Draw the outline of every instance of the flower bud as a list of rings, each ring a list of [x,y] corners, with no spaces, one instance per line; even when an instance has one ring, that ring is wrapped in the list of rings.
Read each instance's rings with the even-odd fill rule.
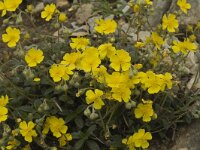
[[[67,91],[68,89],[67,83],[66,85],[65,83],[62,87],[63,92],[64,91]]]
[[[94,112],[90,114],[89,118],[92,120],[94,120],[98,118],[98,114]]]
[[[19,123],[23,120],[21,118],[17,118],[16,121],[18,123]]]
[[[55,147],[51,147],[50,150],[57,150],[57,148]]]
[[[154,111],[153,117],[152,115],[152,119],[157,119],[157,115]]]
[[[140,91],[136,89],[134,92],[136,96],[137,94],[137,96],[140,95]]]
[[[78,88],[80,86],[79,82],[75,82],[74,87]]]
[[[30,39],[30,35],[27,31],[26,34],[24,36],[25,39]]]
[[[33,119],[33,115],[34,114],[30,113],[28,115],[28,120],[32,120]]]
[[[131,103],[130,102],[126,102],[128,103],[125,103],[125,108],[130,110],[132,107]]]
[[[34,7],[31,3],[30,5],[27,5],[27,7],[25,11],[31,13],[33,11]]]
[[[58,85],[56,85],[55,88],[56,91],[60,91],[62,88],[60,84]]]
[[[61,22],[65,22],[67,19],[67,17],[65,13],[60,13],[58,20]]]
[[[136,107],[136,102],[134,101],[130,101],[132,107]]]
[[[45,111],[49,110],[49,106],[46,102],[43,107]]]
[[[58,23],[56,23],[53,25],[55,29],[56,29],[60,28],[60,24]]]
[[[3,24],[5,24],[9,23],[9,19],[4,19],[3,22]]]
[[[115,38],[113,37],[108,40],[113,43],[114,41],[115,43]]]
[[[25,68],[23,72],[24,76],[25,74],[26,79],[32,79],[34,76],[33,72],[29,69],[27,69]]]
[[[199,117],[200,119],[199,114],[194,113],[193,116],[195,119],[199,119]]]
[[[84,112],[84,115],[88,117],[91,115],[91,112],[89,108],[87,107]]]

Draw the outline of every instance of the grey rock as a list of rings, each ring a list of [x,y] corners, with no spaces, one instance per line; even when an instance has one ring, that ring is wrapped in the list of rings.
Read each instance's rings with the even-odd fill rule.
[[[149,20],[150,25],[154,27],[158,25],[160,22],[161,24],[163,14],[168,11],[170,7],[172,2],[169,0],[154,0],[154,4],[153,2],[154,11],[153,14],[150,15]]]

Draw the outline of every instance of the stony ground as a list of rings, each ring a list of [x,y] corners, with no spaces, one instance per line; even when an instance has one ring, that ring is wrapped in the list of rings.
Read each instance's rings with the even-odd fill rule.
[[[189,125],[188,126],[181,129],[180,130],[179,134],[178,132],[178,137],[176,138],[175,145],[169,150],[200,150],[200,119],[197,120],[193,122]]]

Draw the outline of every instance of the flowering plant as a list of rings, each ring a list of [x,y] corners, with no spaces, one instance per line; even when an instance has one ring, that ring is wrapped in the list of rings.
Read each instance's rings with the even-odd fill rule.
[[[186,14],[192,6],[185,0],[177,0],[178,11],[164,14],[161,23],[156,27],[151,27],[148,23],[148,17],[153,8],[153,0],[137,0],[126,3],[113,4],[97,2],[93,5],[99,5],[99,10],[94,10],[97,17],[93,19],[90,31],[85,35],[74,36],[75,30],[69,30],[73,18],[67,17],[76,5],[72,5],[68,11],[61,12],[55,3],[46,4],[38,17],[38,12],[34,13],[34,7],[32,3],[24,10],[21,6],[23,1],[2,0],[0,4],[0,10],[4,19],[1,48],[3,58],[0,64],[0,124],[2,128],[0,143],[1,149],[71,149],[75,150],[82,149],[128,149],[133,150],[141,148],[146,150],[157,132],[163,133],[169,130],[178,122],[192,117],[188,109],[195,100],[193,93],[183,94],[188,91],[181,79],[185,72],[176,69],[185,64],[185,60],[189,54],[198,52],[198,47],[193,30],[182,40],[176,36],[180,27],[178,18],[182,13]],[[146,28],[149,34],[142,39],[139,33]],[[118,12],[119,6],[129,8],[127,12]],[[131,28],[136,39],[132,39],[129,33]],[[128,24],[128,28],[123,29],[121,22]],[[113,11],[108,11],[106,5],[113,7]],[[194,31],[200,28],[196,25]],[[112,13],[114,17],[108,17]]]

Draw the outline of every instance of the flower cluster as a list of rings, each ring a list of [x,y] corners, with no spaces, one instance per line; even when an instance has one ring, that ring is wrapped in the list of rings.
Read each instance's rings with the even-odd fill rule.
[[[79,22],[73,19],[74,22],[70,22],[72,18],[67,16],[66,12],[75,12],[74,5],[68,9],[61,12],[57,9],[64,3],[52,3],[46,4],[40,13],[40,19],[36,17],[38,12],[31,3],[24,9],[17,9],[23,0],[0,0],[0,11],[2,11],[4,32],[2,36],[2,41],[15,52],[7,52],[7,46],[3,51],[3,58],[0,67],[0,91],[9,95],[14,100],[10,101],[7,95],[0,97],[0,122],[3,126],[2,136],[0,149],[20,149],[24,150],[37,148],[37,144],[46,149],[56,149],[50,140],[56,140],[55,144],[59,144],[64,149],[82,149],[87,148],[104,149],[103,144],[91,136],[97,137],[102,140],[113,139],[109,146],[111,150],[116,140],[112,134],[116,135],[117,139],[123,135],[128,138],[121,139],[123,144],[118,144],[116,149],[123,149],[125,145],[131,150],[148,148],[154,129],[164,126],[161,113],[176,113],[170,116],[169,122],[176,120],[179,113],[186,114],[180,108],[191,102],[182,102],[180,106],[177,101],[171,104],[171,100],[180,98],[179,92],[186,89],[181,82],[179,88],[173,87],[182,76],[183,72],[177,72],[176,67],[181,66],[188,54],[198,51],[198,45],[196,41],[195,31],[200,30],[200,22],[196,27],[189,25],[186,30],[186,37],[177,38],[182,14],[187,14],[191,6],[186,0],[177,0],[178,11],[164,13],[157,27],[150,27],[149,16],[153,10],[153,0],[130,0],[129,4],[125,3],[112,3],[112,5],[102,5],[106,2],[99,3],[99,8],[95,9],[91,16],[85,16],[84,26],[79,27]],[[105,12],[100,13],[104,18],[93,16],[101,6]],[[126,127],[134,127],[127,132],[123,133]],[[110,11],[118,15],[107,16]],[[124,135],[130,131],[135,131],[132,135]],[[147,30],[143,38],[142,29]],[[49,27],[44,27],[44,19]],[[30,15],[26,22],[23,19]],[[72,143],[68,144],[71,139],[75,139]],[[68,126],[72,131],[72,135],[68,130]],[[185,92],[189,95],[194,92]],[[118,11],[119,8],[124,8],[123,10]],[[82,29],[86,31],[82,35]],[[31,27],[27,26],[28,22]],[[50,27],[51,31],[47,31]]]
[[[172,83],[171,78],[172,80],[172,75],[169,73],[168,72],[163,75],[164,74],[155,74],[155,73],[151,71],[147,71],[146,73],[142,72],[139,72],[137,75],[138,79],[139,79],[141,84],[144,89],[148,89],[148,93],[151,94],[158,93],[160,91],[164,91],[166,88],[171,89],[172,87]]]
[[[197,47],[195,43],[191,42],[190,39],[186,38],[183,42],[179,41],[175,41],[177,40],[173,41],[174,46],[173,44],[172,49],[174,52],[174,53],[183,52],[181,53],[187,54],[189,50],[190,51],[194,51],[192,52],[196,51]]]
[[[69,127],[65,125],[65,121],[61,118],[58,118],[54,116],[49,116],[51,117],[47,117],[45,122],[43,131],[41,132],[44,134],[48,134],[49,131],[51,131],[56,138],[60,138],[58,140],[60,144],[60,146],[64,146],[68,143],[67,142],[72,140],[72,135],[69,133],[67,133],[68,128]]]
[[[41,18],[45,19],[45,21],[50,21],[57,12],[59,14],[58,19],[60,23],[65,22],[67,19],[67,17],[65,13],[61,12],[57,9],[55,4],[53,3],[49,4],[47,4],[44,9],[41,13]]]
[[[48,134],[49,131],[51,131],[56,138],[59,138],[59,142],[61,146],[62,146],[66,145],[67,141],[73,140],[72,139],[72,135],[68,133],[67,134],[68,126],[65,125],[65,121],[61,118],[58,118],[54,116],[49,116],[51,117],[47,117],[45,122],[43,131],[41,132],[44,134]]]

